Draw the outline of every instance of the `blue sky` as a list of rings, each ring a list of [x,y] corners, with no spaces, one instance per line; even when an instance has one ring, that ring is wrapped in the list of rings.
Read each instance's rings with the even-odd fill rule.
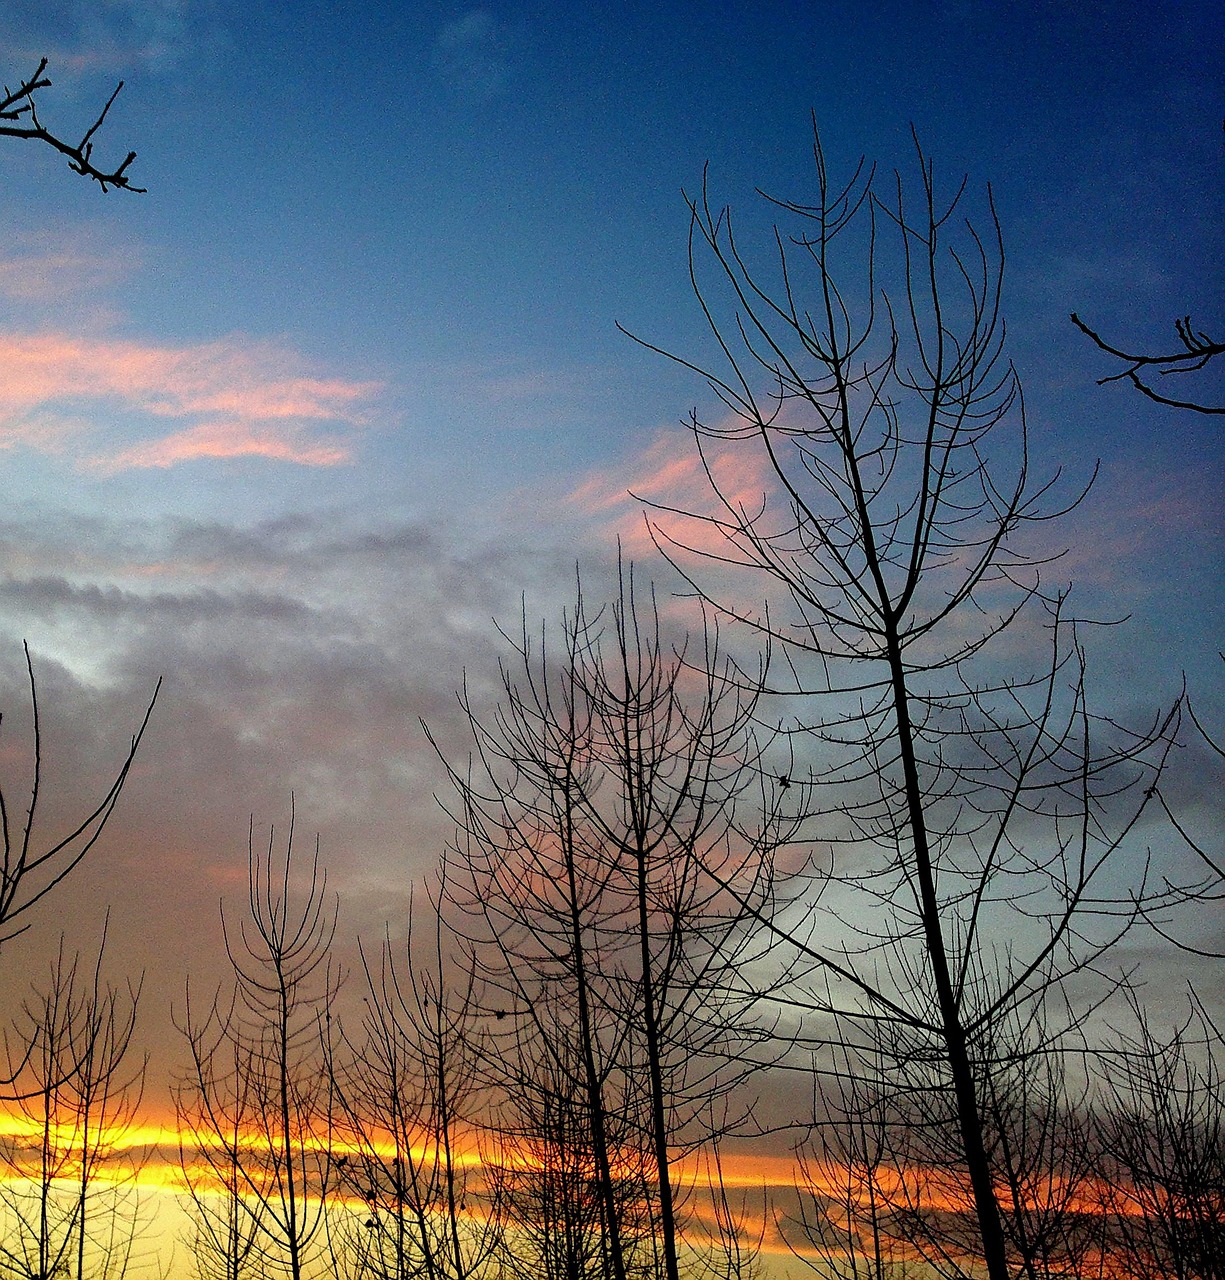
[[[769,218],[754,189],[802,201],[811,187],[811,114],[838,172],[865,154],[887,169],[911,164],[911,123],[951,189],[968,173],[974,200],[992,183],[1010,256],[1004,304],[1041,465],[1102,478],[1066,534],[1085,606],[1135,618],[1098,646],[1108,704],[1125,709],[1178,693],[1182,667],[1210,713],[1219,688],[1221,427],[1093,381],[1112,370],[1067,321],[1073,308],[1119,341],[1163,347],[1179,314],[1221,330],[1222,20],[1214,4],[797,3],[652,5],[238,4],[186,0],[8,3],[0,27],[7,83],[51,59],[42,117],[65,135],[83,127],[118,77],[128,80],[98,145],[103,154],[139,151],[132,176],[149,194],[100,193],[44,148],[2,139],[0,199],[0,694],[15,763],[24,713],[20,641],[28,637],[38,663],[57,798],[66,814],[100,781],[159,674],[167,688],[104,858],[83,871],[28,947],[114,903],[117,962],[156,967],[153,1000],[170,1000],[187,965],[209,966],[216,898],[242,873],[247,820],[283,818],[293,789],[304,824],[319,829],[352,925],[375,926],[404,903],[410,874],[433,863],[444,828],[430,795],[441,777],[416,724],[421,715],[446,729],[464,667],[482,679],[498,646],[491,619],[552,610],[569,594],[573,561],[605,566],[629,505],[583,499],[646,483],[687,451],[676,421],[712,399],[698,381],[626,340],[615,323],[684,353],[705,341],[686,275],[686,205],[708,163],[713,199],[733,203],[749,243],[764,244]]]

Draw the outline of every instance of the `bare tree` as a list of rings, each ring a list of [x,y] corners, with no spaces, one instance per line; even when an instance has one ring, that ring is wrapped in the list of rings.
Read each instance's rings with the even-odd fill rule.
[[[1056,1020],[1044,1003],[1008,1009],[997,1022],[983,1027],[972,1043],[986,1151],[997,1195],[1009,1266],[1022,1280],[1042,1280],[1050,1274],[1082,1278],[1099,1274],[1105,1247],[1102,1215],[1094,1210],[1098,1170],[1088,1112],[1089,1086],[1084,1042],[1065,1029],[1087,1016],[1089,1011],[1064,1009]],[[880,1187],[894,1238],[932,1273],[962,1279],[972,1273],[979,1227],[947,1172],[960,1164],[959,1137],[947,1094],[936,1085],[930,1049],[920,1040],[909,1047],[898,1043],[864,1057],[862,1090],[870,1096],[886,1127],[887,1177]]]
[[[605,1273],[621,1280],[631,1272],[639,1217],[620,1190],[638,1183],[646,1196],[662,1275],[679,1275],[681,1191],[673,1167],[678,1157],[712,1138],[707,1124],[719,1099],[732,1095],[751,1068],[751,1057],[736,1053],[765,1035],[744,1023],[738,972],[762,957],[744,909],[724,885],[733,883],[748,901],[764,901],[775,849],[790,832],[774,785],[766,797],[760,745],[753,730],[754,698],[740,687],[711,627],[693,653],[685,640],[668,649],[654,604],[636,600],[632,571],[624,570],[613,605],[591,614],[580,592],[573,612],[563,620],[558,656],[524,632],[502,674],[502,702],[487,720],[462,696],[475,750],[471,766],[450,772],[459,797],[449,896],[478,962],[493,1016],[492,1044],[505,1043],[514,1138],[526,1142],[525,1124],[550,1122],[568,1129],[585,1116],[592,1186],[599,1194]]]
[[[294,827],[292,816],[282,855],[277,856],[273,829],[265,852],[256,852],[253,827],[248,844],[248,913],[235,932],[221,912],[226,951],[235,978],[231,999],[215,997],[206,1015],[198,1018],[188,1002],[182,1027],[192,1059],[189,1073],[178,1088],[178,1113],[192,1137],[184,1169],[198,1210],[206,1193],[220,1190],[224,1207],[217,1216],[203,1215],[196,1241],[231,1274],[242,1274],[244,1257],[259,1269],[301,1280],[325,1243],[325,1200],[332,1182],[333,1099],[325,1051],[339,978],[329,962],[337,907],[329,900],[316,846],[306,894],[297,902],[292,882]]]
[[[811,969],[786,996],[805,1014],[814,1050],[825,1044],[831,1015],[869,1046],[880,1027],[898,1027],[906,1054],[919,1053],[956,1135],[960,1172],[977,1229],[974,1252],[994,1280],[1009,1276],[1007,1235],[997,1199],[984,1094],[983,1032],[1017,1010],[1035,1007],[1070,976],[1094,970],[1137,912],[1109,877],[1148,803],[1178,717],[1171,711],[1135,733],[1090,712],[1080,630],[1019,535],[1059,513],[1046,507],[1052,486],[1031,481],[1021,385],[1005,354],[1000,306],[1003,254],[998,222],[988,197],[986,235],[958,217],[965,186],[941,203],[930,162],[920,151],[918,199],[912,206],[899,176],[887,197],[862,163],[846,187],[831,186],[819,140],[813,145],[818,195],[812,205],[773,201],[795,228],[773,233],[773,278],[747,265],[727,211],[712,208],[707,191],[691,203],[691,273],[714,340],[718,370],[671,355],[703,376],[728,413],[712,426],[693,413],[690,426],[713,493],[713,513],[656,506],[648,516],[657,543],[699,596],[783,650],[792,679],[774,688],[804,702],[792,730],[814,773],[814,857],[774,911],[757,920]],[[781,597],[764,610],[695,578],[694,561],[764,575]],[[743,498],[725,488],[711,451],[755,448],[768,476],[760,497]],[[899,288],[879,290],[891,247]],[[861,283],[849,282],[839,269],[843,250]],[[1027,669],[1044,636],[1048,659]]]
[[[339,1197],[356,1207],[333,1226],[336,1271],[374,1280],[405,1280],[422,1275],[432,1280],[462,1280],[481,1273],[499,1242],[499,1207],[476,1173],[473,1142],[485,1096],[478,1059],[481,1048],[475,1029],[474,976],[448,958],[441,915],[436,908],[426,944],[416,944],[411,927],[400,961],[386,938],[376,966],[361,952],[367,992],[360,1040],[342,1036],[346,1060],[331,1063],[338,1110],[334,1172]]]
[[[119,989],[102,983],[105,934],[92,973],[80,971],[78,958],[68,959],[62,942],[45,991],[23,1005],[24,1023],[6,1043],[9,1074],[13,1082],[16,1115],[25,1123],[3,1153],[9,1175],[0,1198],[5,1220],[0,1245],[0,1268],[7,1274],[37,1280],[54,1275],[118,1280],[126,1274],[141,1224],[136,1182],[140,1162],[126,1140],[136,1121],[143,1090],[145,1059],[130,1061],[140,994],[140,984]]]
[[[1186,1020],[1166,1037],[1160,1034],[1134,997],[1135,1032],[1123,1035],[1116,1051],[1104,1056],[1103,1098],[1096,1115],[1101,1157],[1100,1187],[1127,1273],[1139,1280],[1173,1277],[1177,1280],[1218,1280],[1225,1275],[1225,1089],[1218,1058],[1225,1041],[1200,1004],[1194,1002]]]
[[[914,1271],[914,1257],[897,1220],[896,1192],[899,1170],[905,1167],[908,1130],[893,1123],[886,1095],[876,1095],[857,1053],[846,1043],[838,1047],[838,1070],[814,1079],[814,1122],[809,1139],[797,1151],[797,1209],[793,1215],[778,1218],[784,1240],[796,1257],[823,1280],[901,1280]]]
[[[101,127],[124,84],[121,79],[98,114],[75,145],[64,140],[45,126],[38,116],[37,95],[53,82],[45,75],[49,60],[42,58],[33,74],[19,83],[16,89],[11,90],[5,85],[0,100],[0,136],[31,140],[44,143],[68,158],[70,170],[98,182],[104,193],[113,187],[141,193],[146,189],[132,186],[127,170],[137,156],[131,151],[116,168],[109,170],[98,167],[93,160],[93,139]]]
[[[176,1084],[174,1092],[180,1163],[191,1204],[192,1230],[188,1243],[198,1280],[239,1280],[255,1271],[261,1238],[261,1205],[252,1193],[244,1170],[250,1163],[246,1142],[255,1122],[253,1094],[255,1076],[250,1064],[250,1049],[235,1039],[223,1042],[200,1035],[192,1039],[192,1075]],[[187,994],[186,1026],[193,1028],[190,987]],[[233,1015],[232,1006],[220,1022],[224,1025]]]
[[[1126,365],[1120,371],[1097,380],[1099,385],[1127,378],[1140,393],[1157,403],[1209,415],[1225,414],[1225,407],[1208,405],[1195,400],[1178,399],[1158,391],[1147,379],[1154,373],[1160,377],[1200,372],[1225,351],[1225,342],[1214,340],[1205,332],[1194,327],[1189,315],[1175,320],[1174,327],[1181,347],[1165,354],[1129,352],[1109,344],[1074,312],[1069,316],[1078,329],[1092,340],[1099,349]]]
[[[626,1121],[624,1110],[610,1107],[606,1090],[600,1094],[603,1109],[593,1122],[591,1102],[584,1084],[586,1054],[565,995],[546,989],[537,992],[532,1023],[518,1022],[498,1046],[496,1078],[502,1098],[497,1117],[497,1133],[487,1140],[486,1171],[503,1219],[494,1273],[505,1280],[606,1280],[613,1272],[613,1256],[626,1275],[641,1280],[659,1272],[647,1200],[648,1163],[639,1136]],[[537,1022],[554,1027],[547,1039],[541,1036]]]
[[[989,1030],[989,1041],[981,1050],[982,1095],[991,1165],[1000,1191],[1002,1213],[1010,1260],[1023,1280],[1044,1280],[1048,1276],[1089,1277],[1100,1267],[1104,1243],[1101,1220],[1092,1204],[1096,1166],[1088,1110],[1088,1088],[1083,1053],[1074,1052],[1068,1037],[1051,1045],[1045,1034],[1046,1013],[1041,1007],[1026,1012],[1032,1021],[1022,1026],[1016,1009]],[[1062,1024],[1074,1021],[1070,1010]]]
[[[161,687],[160,678],[123,761],[111,785],[96,807],[72,830],[45,843],[35,840],[36,822],[42,795],[43,743],[39,705],[32,661],[27,644],[25,650],[33,725],[33,775],[29,802],[23,822],[14,825],[4,791],[0,786],[0,831],[3,841],[3,859],[0,863],[0,947],[28,928],[27,914],[61,883],[95,846],[114,810],[129,773]]]

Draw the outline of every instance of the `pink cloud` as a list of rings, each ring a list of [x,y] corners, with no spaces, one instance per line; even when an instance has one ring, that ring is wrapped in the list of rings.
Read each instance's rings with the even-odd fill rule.
[[[367,420],[366,405],[381,384],[310,375],[296,354],[274,344],[229,339],[178,347],[50,333],[0,335],[0,444],[18,442],[49,452],[63,444],[45,437],[39,420],[62,419],[63,401],[71,402],[76,419],[88,403],[160,420],[172,419],[187,423],[166,435],[144,428],[146,439],[94,452],[85,458],[86,464],[109,472],[134,467],[165,467],[187,459],[256,456],[322,467],[348,461],[352,448],[336,430],[361,425]],[[332,426],[331,436],[322,440],[314,434],[322,423]]]
[[[139,254],[129,248],[124,255],[98,247],[89,236],[76,233],[46,231],[17,238],[17,247],[0,257],[0,294],[24,305],[71,301],[79,314],[82,297],[95,297],[132,269]]]
[[[1129,595],[1154,589],[1154,576],[1147,571],[1156,558],[1201,556],[1222,534],[1222,512],[1218,485],[1212,469],[1191,463],[1175,468],[1145,468],[1134,462],[1116,462],[1105,467],[1084,502],[1064,519],[1040,527],[1033,541],[1034,555],[1060,555],[1047,577],[1053,581],[1065,577],[1082,586],[1096,586]]]
[[[671,539],[700,551],[726,552],[727,544],[720,532],[693,515],[726,515],[715,498],[691,433],[671,429],[658,431],[644,449],[626,460],[590,474],[565,500],[606,524],[633,556],[649,551],[652,544],[648,521],[666,541]],[[774,487],[767,457],[755,441],[705,441],[706,462],[720,491],[731,504],[753,514]],[[654,510],[646,503],[677,510]]]
[[[180,462],[204,458],[222,459],[249,456],[316,466],[334,466],[350,460],[351,452],[346,444],[294,439],[284,431],[254,429],[248,424],[240,422],[218,422],[205,424],[92,460],[90,465],[106,474],[133,468],[166,468]]]

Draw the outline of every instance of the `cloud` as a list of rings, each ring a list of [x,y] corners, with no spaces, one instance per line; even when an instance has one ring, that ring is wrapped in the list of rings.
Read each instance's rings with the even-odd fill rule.
[[[506,58],[504,34],[492,14],[484,8],[474,8],[445,24],[439,31],[434,44],[432,59],[435,72],[460,97],[482,102],[493,98],[506,86],[510,66]]]
[[[315,466],[331,466],[349,461],[351,456],[348,446],[338,442],[317,442],[301,439],[298,429],[258,430],[241,421],[204,424],[143,445],[137,445],[97,459],[95,466],[105,473],[144,467],[165,468],[184,461],[203,458],[221,459],[251,456]]]
[[[717,529],[699,517],[723,514],[711,488],[711,476],[725,500],[749,513],[758,511],[774,487],[765,453],[751,443],[704,440],[705,466],[690,432],[661,428],[643,448],[611,466],[591,472],[565,497],[568,505],[596,519],[634,555],[648,554],[653,544],[647,522],[667,541],[673,541],[701,552],[727,553],[729,543]]]
[[[68,79],[97,71],[113,74],[129,74],[136,63],[156,71],[178,66],[207,36],[200,25],[209,15],[209,8],[183,0],[109,0],[100,4],[93,0],[51,0],[36,4],[26,0],[17,0],[9,22],[9,33],[17,54],[29,57],[49,56],[53,78]]]
[[[437,42],[438,47],[448,49],[468,49],[490,44],[495,40],[496,28],[492,15],[485,9],[476,9],[467,12],[458,18],[444,25],[439,34]]]
[[[115,965],[137,973],[154,954],[165,958],[150,975],[146,998],[161,1009],[180,993],[185,965],[205,989],[217,974],[217,896],[242,887],[249,815],[265,840],[268,821],[284,822],[294,792],[304,851],[318,829],[331,881],[345,896],[342,928],[375,936],[407,912],[410,886],[434,863],[450,824],[432,797],[446,787],[418,721],[428,720],[449,753],[465,749],[455,689],[465,676],[478,701],[497,688],[495,616],[514,624],[523,591],[539,585],[569,595],[572,547],[536,549],[506,526],[480,536],[462,519],[380,519],[377,514],[330,510],[252,522],[77,514],[60,509],[20,518],[7,509],[0,516],[0,783],[27,795],[31,755],[29,702],[21,640],[30,640],[38,684],[46,772],[44,832],[69,830],[105,790],[159,675],[166,678],[149,730],[105,845],[69,881],[6,968],[9,988],[26,985],[21,961],[67,928],[73,940],[96,936],[106,904],[114,906]]]
[[[131,250],[124,255],[102,249],[91,242],[87,234],[45,230],[36,233],[13,237],[13,245],[0,258],[0,295],[20,304],[24,307],[69,301],[79,313],[82,296],[91,297],[105,290],[131,271],[136,264]]]
[[[164,467],[199,458],[259,457],[314,466],[331,466],[351,460],[353,429],[369,422],[369,404],[381,384],[317,376],[305,370],[303,359],[280,345],[232,338],[178,347],[56,333],[28,334],[0,332],[0,448],[19,444],[41,452],[63,453],[66,439],[84,434],[81,464],[107,473],[139,467]],[[118,413],[126,423],[135,418],[143,429],[141,440],[93,443],[82,410],[99,417]],[[176,431],[164,431],[167,418],[183,424]]]

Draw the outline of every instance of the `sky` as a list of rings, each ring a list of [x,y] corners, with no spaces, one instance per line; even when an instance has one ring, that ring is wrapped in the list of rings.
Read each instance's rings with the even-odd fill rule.
[[[102,193],[42,146],[0,138],[0,768],[13,796],[27,787],[30,735],[22,640],[33,654],[43,721],[48,832],[104,791],[159,677],[164,686],[108,836],[4,955],[0,982],[16,1000],[63,932],[88,951],[109,909],[111,972],[145,974],[144,1007],[161,1081],[174,1067],[170,1017],[188,973],[206,985],[218,976],[218,899],[243,894],[248,824],[284,832],[293,795],[299,832],[318,833],[331,887],[342,895],[342,944],[399,923],[446,837],[442,771],[419,724],[425,718],[446,750],[459,742],[456,686],[488,687],[501,643],[493,622],[555,614],[571,593],[575,563],[604,583],[618,533],[645,548],[630,488],[662,494],[694,478],[691,444],[679,420],[715,402],[702,382],[626,338],[617,324],[671,351],[701,351],[706,340],[686,271],[687,191],[732,204],[749,243],[766,249],[771,215],[756,191],[802,201],[812,192],[812,120],[838,173],[862,156],[913,175],[912,125],[949,192],[967,175],[974,202],[990,182],[1006,241],[1009,348],[1025,387],[1037,467],[1098,483],[1065,527],[1078,602],[1128,623],[1091,641],[1095,676],[1111,714],[1143,713],[1189,687],[1208,723],[1225,723],[1220,697],[1222,432],[1218,420],[1165,409],[1102,377],[1114,370],[1068,322],[1073,309],[1118,342],[1169,347],[1175,316],[1225,330],[1221,285],[1225,21],[1212,3],[907,3],[613,4],[234,4],[219,0],[9,0],[0,16],[4,76],[9,85],[49,58],[41,117],[63,135],[84,130],[118,78],[127,82],[96,142],[100,159],[138,151],[130,175],[148,194]]]

